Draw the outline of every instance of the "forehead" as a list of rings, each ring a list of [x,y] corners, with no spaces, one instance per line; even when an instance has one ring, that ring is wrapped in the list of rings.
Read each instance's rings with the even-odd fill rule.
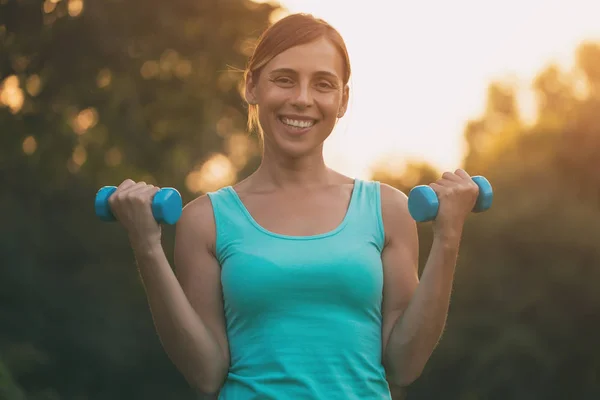
[[[323,71],[337,75],[342,81],[345,69],[343,57],[337,47],[328,39],[323,37],[312,42],[292,47],[274,57],[264,68],[267,72],[279,69],[291,69],[301,74],[312,74]]]

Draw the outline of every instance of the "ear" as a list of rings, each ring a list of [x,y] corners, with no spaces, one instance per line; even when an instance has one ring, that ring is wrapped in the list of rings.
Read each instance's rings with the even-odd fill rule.
[[[249,104],[253,105],[257,104],[256,93],[256,86],[252,72],[248,72],[245,88],[245,96],[246,100]]]
[[[346,84],[343,90],[343,91],[341,104],[339,109],[337,117],[342,118],[345,114],[346,113],[349,99],[350,92],[348,84],[347,86]]]

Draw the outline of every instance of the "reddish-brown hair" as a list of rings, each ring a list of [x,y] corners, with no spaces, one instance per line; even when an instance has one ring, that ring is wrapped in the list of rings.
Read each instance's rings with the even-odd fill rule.
[[[246,83],[250,72],[255,82],[259,79],[261,69],[272,59],[286,50],[295,46],[309,43],[322,37],[329,39],[339,51],[343,59],[345,68],[343,79],[344,86],[349,82],[351,71],[349,56],[345,43],[339,32],[325,21],[306,13],[297,13],[285,17],[266,29],[260,37],[257,45],[252,55],[249,59],[244,75],[244,83]],[[248,104],[248,129],[261,131],[258,116],[257,105]]]

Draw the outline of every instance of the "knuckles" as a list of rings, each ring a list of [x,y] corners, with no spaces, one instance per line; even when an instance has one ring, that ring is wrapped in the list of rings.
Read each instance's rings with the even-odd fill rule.
[[[479,187],[475,182],[471,181],[469,184],[469,186],[472,192],[478,195],[479,193]]]
[[[122,204],[127,204],[135,206],[139,206],[146,205],[150,203],[154,195],[159,189],[153,185],[142,182],[136,182],[130,179],[125,179],[113,194],[108,198],[109,206],[119,208]],[[151,188],[152,190],[147,190]],[[131,189],[133,190],[126,190]]]
[[[468,195],[476,197],[479,193],[479,187],[472,179],[459,178],[462,180],[450,179],[451,176],[456,176],[456,174],[451,172],[444,172],[441,178],[436,181],[434,185],[430,185],[439,197],[444,198]]]
[[[130,204],[135,205],[144,205],[149,203],[151,198],[150,196],[147,192],[143,194],[136,194],[127,196],[126,199]]]

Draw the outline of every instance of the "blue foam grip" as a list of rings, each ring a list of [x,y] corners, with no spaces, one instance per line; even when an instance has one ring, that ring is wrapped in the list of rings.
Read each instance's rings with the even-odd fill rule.
[[[161,188],[154,196],[152,202],[152,214],[157,222],[172,225],[178,221],[182,212],[182,199],[180,194],[175,188]],[[108,201],[109,197],[118,189],[114,186],[104,186],[97,192],[95,200],[95,212],[100,220],[108,222],[117,221],[111,210]]]
[[[425,222],[434,220],[437,215],[439,208],[439,201],[435,192],[429,185],[420,185],[415,187],[409,192],[408,201],[408,206],[409,212],[415,221],[420,222]],[[471,178],[479,186],[479,194],[474,207],[472,211],[476,213],[482,212],[487,210],[491,207],[493,199],[493,191],[490,183],[484,176],[475,176]]]

